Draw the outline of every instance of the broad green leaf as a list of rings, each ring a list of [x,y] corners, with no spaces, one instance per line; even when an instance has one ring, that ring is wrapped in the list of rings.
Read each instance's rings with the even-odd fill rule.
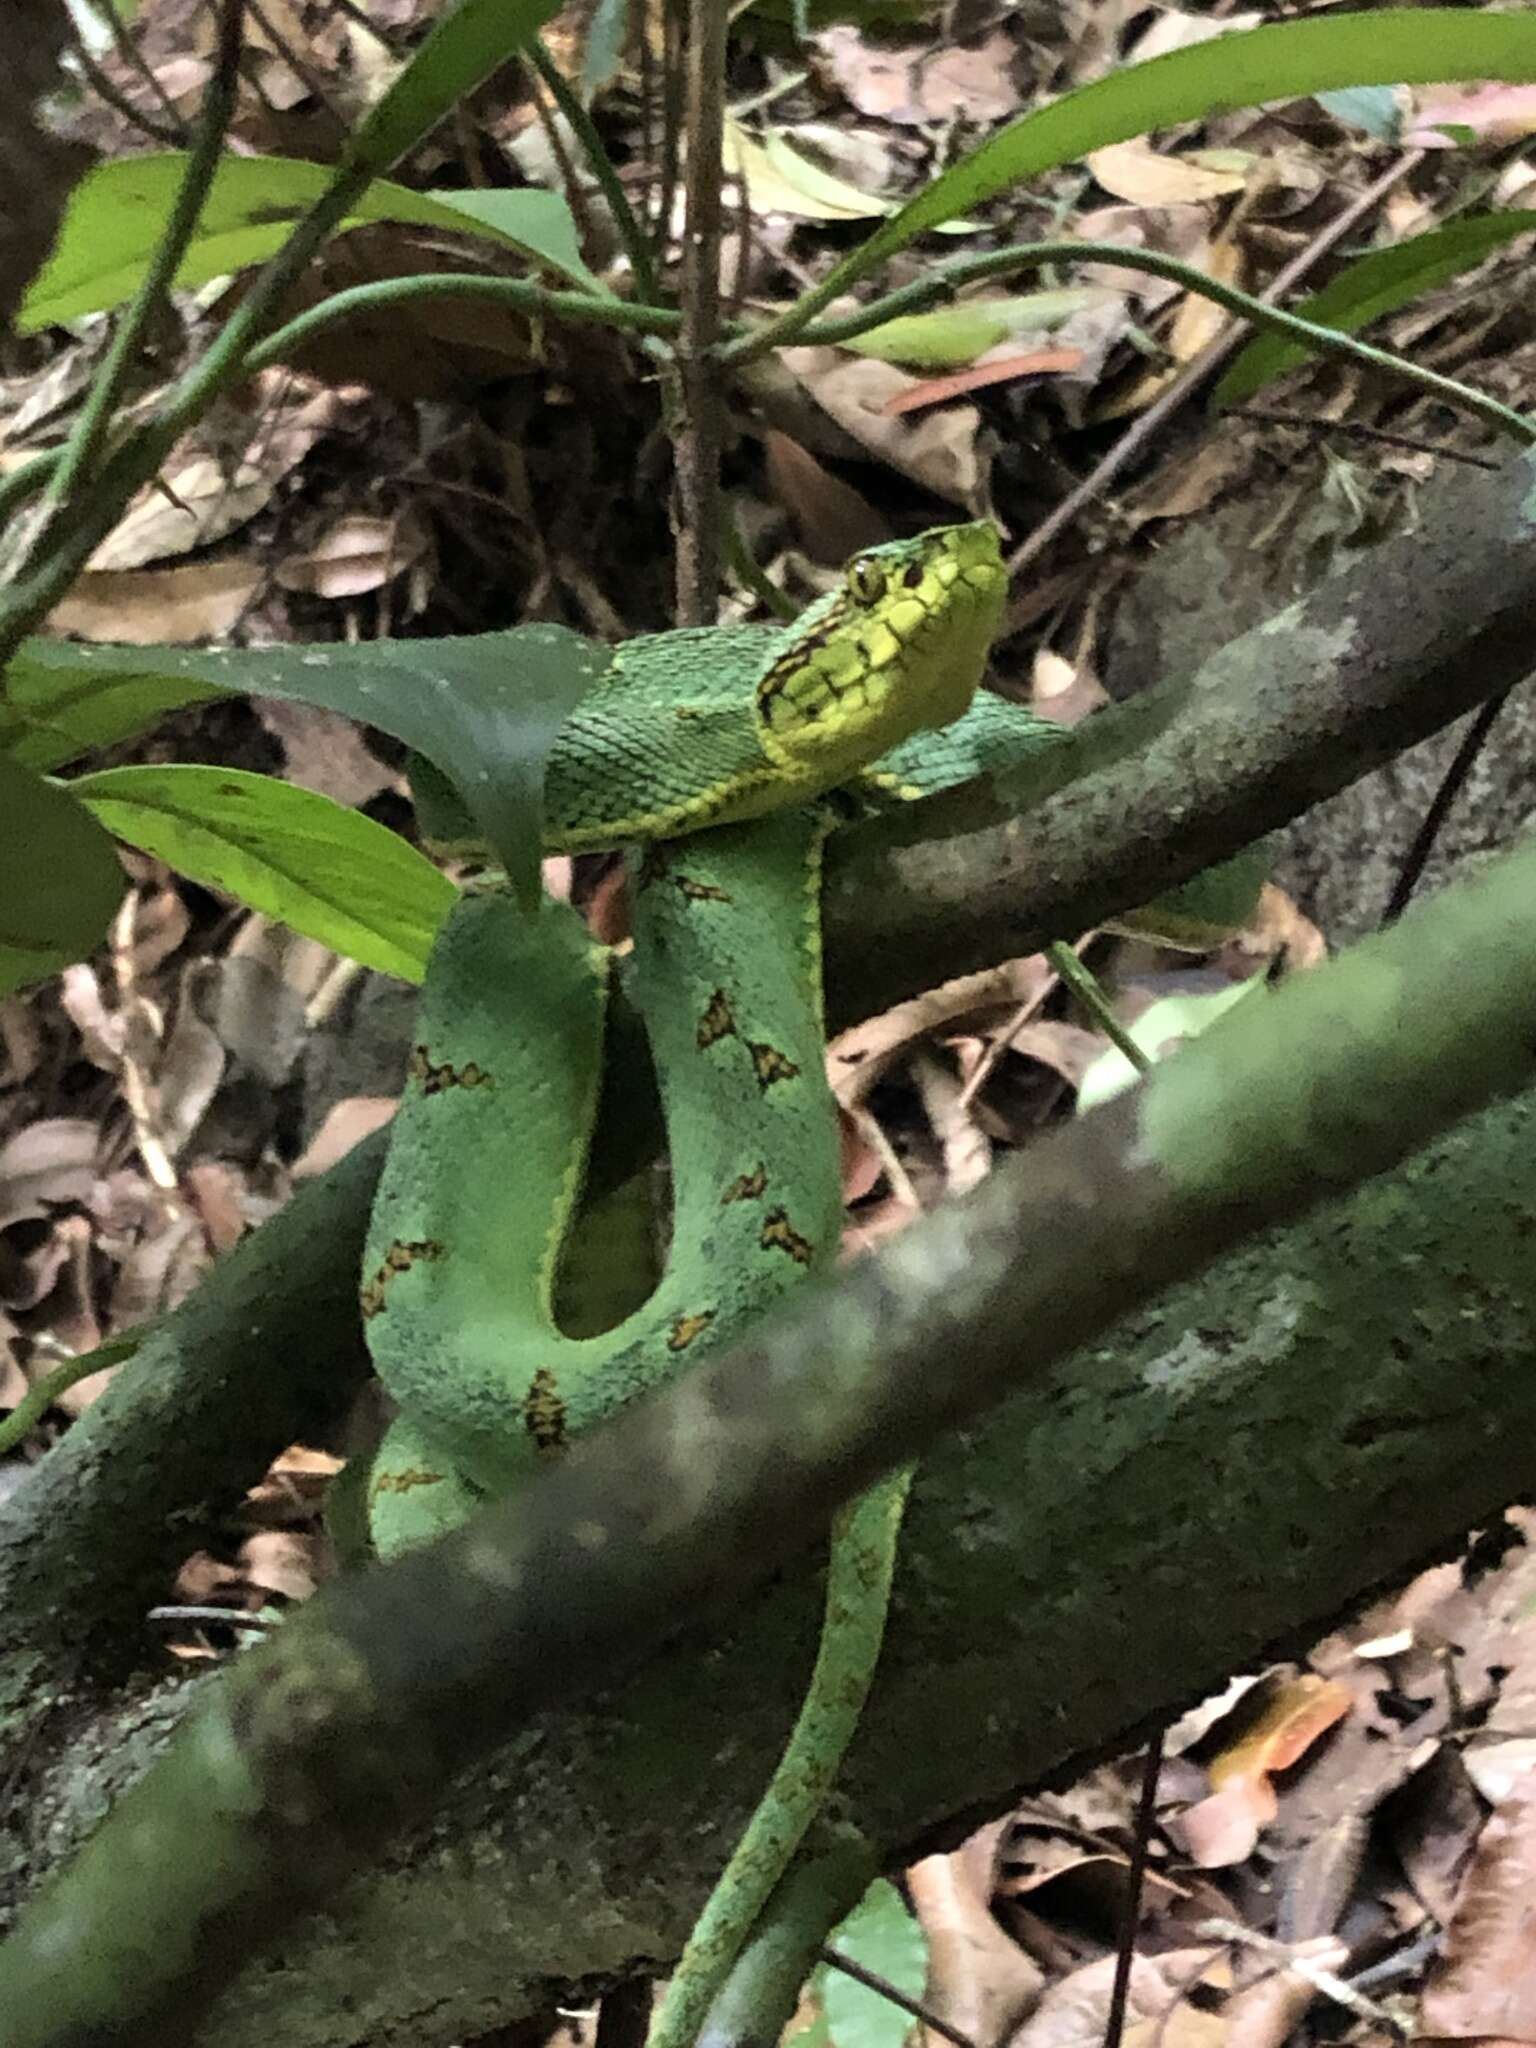
[[[350,153],[351,159],[381,170],[390,167],[436,127],[453,108],[519,50],[558,9],[559,0],[454,0],[359,128]]]
[[[1123,68],[1017,120],[962,157],[845,259],[818,288],[815,301],[822,306],[924,232],[1049,169],[1080,159],[1099,147],[1220,111],[1352,86],[1429,83],[1468,79],[1520,82],[1536,79],[1536,16],[1442,8],[1395,8],[1339,17],[1276,24],[1235,32]]]
[[[933,369],[970,365],[989,349],[1025,334],[1047,332],[1077,312],[1115,296],[1103,288],[1076,287],[1017,296],[970,300],[927,313],[899,317],[839,344],[850,351],[890,363]]]
[[[163,231],[185,169],[186,153],[173,151],[121,159],[94,167],[75,188],[52,256],[27,293],[16,324],[26,333],[120,304],[138,287]],[[225,157],[219,164],[176,282],[188,288],[265,261],[331,183],[335,172],[325,165],[281,157]],[[541,190],[421,194],[382,178],[367,188],[340,229],[388,220],[481,236],[511,247],[590,290],[596,283],[581,261],[569,208],[561,195]]]
[[[411,981],[421,981],[434,934],[456,895],[454,885],[406,841],[372,820],[321,795],[267,776],[194,764],[115,768],[79,778],[67,786],[106,830],[199,882],[215,888],[366,965]]]
[[[541,847],[542,783],[548,752],[571,710],[612,659],[610,651],[555,625],[531,625],[500,633],[458,638],[376,642],[354,646],[333,643],[232,650],[87,647],[32,640],[21,651],[25,672],[66,672],[79,697],[115,678],[132,677],[139,692],[151,677],[160,687],[187,686],[189,696],[229,691],[287,698],[332,709],[386,731],[431,760],[457,786],[485,841],[493,847],[525,902],[534,898]]]
[[[91,662],[92,650],[65,642],[27,642],[8,668],[0,701],[0,754],[40,772],[52,770],[95,748],[112,744],[150,729],[167,713],[219,693],[216,688],[192,676],[182,677],[159,672],[156,652],[138,660],[133,650],[115,647],[110,654],[122,658],[122,667],[106,668]]]
[[[879,1878],[829,1938],[829,1949],[842,1953],[916,2000],[922,1996],[927,1968],[927,1944],[921,1927],[908,1910],[895,1886]],[[823,1965],[816,1978],[832,2048],[900,2048],[916,2025],[910,2013],[832,1966]]]
[[[1351,333],[1478,264],[1492,251],[1520,235],[1536,234],[1536,216],[1528,211],[1509,211],[1462,218],[1443,228],[1367,254],[1350,265],[1318,293],[1292,308],[1310,321]],[[1217,385],[1212,402],[1217,408],[1242,402],[1267,383],[1306,360],[1313,352],[1302,343],[1269,333],[1258,335],[1240,354]]]
[[[0,755],[0,994],[41,980],[85,957],[100,942],[124,894],[125,880],[109,837],[68,791],[48,783],[14,761]]]
[[[1152,1004],[1128,1031],[1132,1040],[1153,1061],[1163,1058],[1181,1042],[1205,1033],[1239,1002],[1264,993],[1266,985],[1261,975],[1209,994],[1167,997]],[[1080,1115],[1106,1102],[1138,1082],[1142,1078],[1123,1053],[1112,1047],[1089,1065],[1078,1090],[1077,1111]]]

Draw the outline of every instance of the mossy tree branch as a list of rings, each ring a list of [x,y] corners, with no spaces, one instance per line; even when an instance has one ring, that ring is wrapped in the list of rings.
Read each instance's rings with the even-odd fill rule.
[[[749,1338],[576,1445],[562,1464],[444,1541],[331,1589],[208,1692],[167,1751],[56,1883],[28,1907],[0,1954],[0,1998],[13,2048],[83,2048],[183,2041],[233,1963],[269,1943],[439,1796],[456,1773],[543,1710],[609,1681],[690,1616],[708,1614],[798,1552],[841,1500],[1019,1384],[1038,1391],[1053,1364],[1173,1280],[1201,1271],[1224,1249],[1399,1160],[1449,1121],[1523,1084],[1536,1057],[1527,1020],[1536,1004],[1536,850],[1524,849],[1329,967],[1248,1002],[1133,1093],[1040,1144],[985,1185],[830,1282],[808,1286]]]

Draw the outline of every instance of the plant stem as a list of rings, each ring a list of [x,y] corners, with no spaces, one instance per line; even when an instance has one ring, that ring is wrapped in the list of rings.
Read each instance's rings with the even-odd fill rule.
[[[1121,1023],[1098,981],[1072,947],[1060,940],[1045,947],[1047,958],[1061,981],[1089,1014],[1098,1028],[1139,1074],[1145,1076],[1152,1071],[1154,1063]]]
[[[639,334],[666,335],[677,333],[682,316],[674,310],[572,290],[550,290],[523,279],[447,273],[380,280],[340,292],[283,325],[248,353],[242,368],[248,374],[283,360],[314,336],[350,318],[416,300],[436,297],[476,299],[500,304],[539,318],[600,324]]]
[[[1261,327],[1279,332],[1311,349],[1393,374],[1486,420],[1497,431],[1527,445],[1536,439],[1536,425],[1483,392],[1344,333],[1269,304],[1170,256],[1101,241],[1060,238],[938,264],[927,275],[848,314],[816,320],[795,306],[777,319],[722,344],[717,353],[725,366],[738,367],[793,339],[806,345],[846,341],[896,318],[923,312],[950,301],[965,286],[1058,262],[1091,261],[1136,270],[1173,281]]]
[[[246,0],[222,0],[218,17],[218,43],[214,67],[204,95],[193,143],[173,208],[131,305],[117,326],[110,351],[94,379],[81,414],[46,488],[45,504],[51,512],[88,481],[132,373],[135,354],[152,318],[166,299],[196,227],[216,169],[237,96]]]
[[[726,0],[689,0],[686,199],[682,289],[682,326],[678,351],[680,414],[674,433],[677,486],[677,609],[680,624],[712,624],[715,618],[720,572],[720,466],[723,441],[723,365],[715,349],[720,335],[720,251],[722,224],[722,152],[727,16]]]
[[[654,307],[660,303],[656,269],[647,240],[589,112],[552,59],[539,36],[528,46],[527,57],[579,142],[585,158],[601,190],[631,265],[638,299],[643,305]]]

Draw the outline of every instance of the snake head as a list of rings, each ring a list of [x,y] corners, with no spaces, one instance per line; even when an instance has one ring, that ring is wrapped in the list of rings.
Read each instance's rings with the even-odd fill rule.
[[[985,520],[930,530],[912,539],[866,549],[847,563],[841,584],[788,628],[785,643],[757,686],[760,743],[781,772],[803,785],[807,794],[836,785],[918,730],[945,726],[964,713],[985,670],[987,653],[1001,623],[1007,580],[995,527]]]

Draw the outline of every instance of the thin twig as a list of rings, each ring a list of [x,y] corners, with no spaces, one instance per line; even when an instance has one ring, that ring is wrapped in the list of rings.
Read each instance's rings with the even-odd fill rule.
[[[188,1624],[203,1625],[221,1625],[264,1633],[279,1625],[272,1617],[245,1611],[198,1604],[194,1605],[165,1605],[148,1609],[146,1619],[158,1625],[167,1626]]]
[[[87,0],[92,12],[108,29],[118,52],[128,67],[138,72],[159,102],[170,123],[175,127],[180,141],[184,142],[189,132],[189,127],[152,67],[141,51],[130,27],[120,14],[113,0]]]
[[[1075,949],[1059,940],[1047,946],[1046,955],[1059,978],[1091,1016],[1098,1028],[1139,1074],[1144,1076],[1152,1071],[1154,1062],[1120,1022],[1095,976],[1086,968]]]
[[[245,0],[250,17],[262,33],[274,54],[291,70],[313,99],[326,111],[341,138],[345,138],[349,131],[347,119],[332,97],[325,79],[275,26],[260,0]]]
[[[1475,714],[1431,802],[1404,860],[1379,924],[1384,928],[1396,922],[1415,893],[1439,834],[1508,697],[1507,693],[1488,699]]]
[[[110,351],[94,379],[84,407],[48,485],[44,503],[54,509],[91,480],[91,473],[111,427],[133,371],[135,356],[149,324],[167,298],[195,229],[215,173],[238,94],[245,0],[222,0],[218,16],[218,41],[214,65],[204,96],[193,144],[172,211],[134,298],[118,326]]]
[[[1357,363],[1394,376],[1443,401],[1484,419],[1497,431],[1524,446],[1536,441],[1536,424],[1484,392],[1337,329],[1304,318],[1229,285],[1174,257],[1108,242],[1065,239],[1018,246],[938,265],[927,275],[855,311],[809,324],[798,337],[803,346],[844,341],[896,318],[922,312],[953,299],[964,286],[1057,262],[1091,261],[1168,278],[1262,328],[1285,334],[1311,351]],[[724,341],[719,351],[721,361],[732,368],[763,355],[770,325]],[[1033,534],[1024,547],[1033,552],[1037,544]],[[1076,502],[1084,484],[1068,502]]]
[[[1323,419],[1285,410],[1243,405],[1224,407],[1224,417],[1293,429],[1319,439],[1346,438],[1426,455],[1432,458],[1493,471],[1503,466],[1498,458],[1483,456],[1417,436],[1386,429],[1367,421]]]
[[[1253,1950],[1272,1959],[1280,1969],[1295,1973],[1313,1986],[1315,1990],[1356,2015],[1401,2037],[1407,2029],[1386,2007],[1366,1997],[1337,1973],[1297,1953],[1294,1946],[1224,1918],[1213,1918],[1197,1924],[1196,1934]]]
[[[24,1439],[62,1395],[81,1380],[103,1370],[114,1361],[109,1357],[104,1361],[101,1348],[97,1347],[93,1351],[64,1361],[31,1386],[16,1407],[0,1418],[0,1455],[10,1452]]]
[[[652,306],[659,303],[657,277],[649,245],[591,115],[550,56],[540,37],[535,35],[524,54],[580,144],[584,156],[598,184],[631,265],[638,300]]]
[[[100,99],[152,140],[172,148],[182,148],[186,138],[185,126],[170,127],[157,120],[135,105],[104,70],[90,50],[72,14],[69,18],[71,54],[87,83]]]
[[[1038,560],[1054,539],[1105,493],[1167,421],[1247,341],[1251,326],[1240,323],[1217,337],[1173,379],[1094,468],[1013,551],[1008,560],[1011,576]],[[1311,242],[1281,270],[1258,297],[1266,304],[1286,293],[1391,193],[1423,160],[1423,150],[1406,151],[1394,164],[1321,229]]]
[[[586,248],[593,247],[593,222],[586,191],[576,172],[576,168],[558,121],[558,102],[551,106],[536,79],[532,96],[534,109],[556,164],[566,199],[574,220],[579,243]]]
[[[707,625],[714,622],[718,595],[720,551],[720,469],[723,444],[723,369],[714,351],[720,334],[720,254],[722,227],[722,152],[727,21],[726,0],[689,0],[689,41],[687,57],[687,145],[684,242],[678,363],[681,416],[673,425],[677,491],[677,605],[679,624]]]
[[[380,280],[337,293],[288,322],[250,351],[243,366],[247,375],[283,359],[315,335],[358,315],[385,310],[416,299],[465,298],[503,305],[541,319],[606,325],[627,332],[665,336],[677,334],[683,316],[674,310],[577,291],[551,290],[521,278],[488,277],[469,273],[430,273],[418,276]]]
[[[977,2048],[974,2038],[945,2019],[931,2007],[905,1993],[900,1987],[830,1945],[823,1945],[819,1952],[821,1963],[846,1975],[920,2021],[925,2026],[958,2048]]]
[[[1155,1819],[1156,1794],[1163,1758],[1165,1731],[1160,1727],[1151,1739],[1144,1764],[1127,1879],[1127,1891],[1104,2035],[1104,2048],[1121,2048],[1124,2030],[1150,1841]]]
[[[680,163],[684,110],[682,26],[684,0],[663,0],[662,142],[658,202],[654,230],[654,245],[658,264],[664,264],[671,237]]]

